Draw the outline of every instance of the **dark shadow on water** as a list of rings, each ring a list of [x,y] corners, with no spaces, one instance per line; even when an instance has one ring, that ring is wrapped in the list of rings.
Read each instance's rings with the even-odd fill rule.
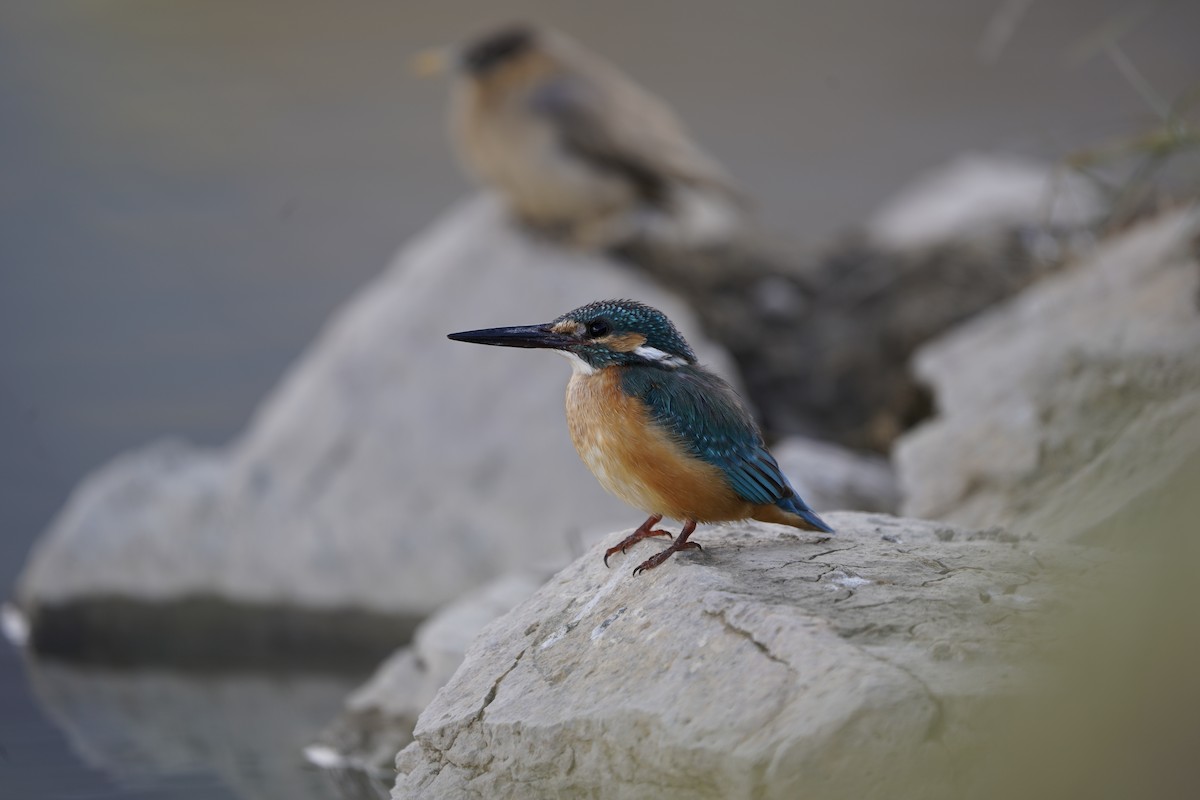
[[[166,667],[181,671],[300,670],[312,673],[365,673],[397,647],[409,641],[420,619],[347,608],[309,610],[278,604],[238,604],[213,596],[196,595],[161,603],[148,603],[121,597],[91,598],[85,603],[71,602],[37,608],[33,620],[32,648],[37,653],[83,664],[113,667]]]

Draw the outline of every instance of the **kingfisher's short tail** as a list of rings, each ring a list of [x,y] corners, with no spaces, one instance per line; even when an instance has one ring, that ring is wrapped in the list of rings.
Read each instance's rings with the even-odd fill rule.
[[[808,525],[798,525],[793,522],[789,523],[797,527],[803,527],[807,529],[828,533],[835,533],[834,529],[825,522],[797,495],[793,493],[791,496],[782,499],[776,503],[776,507],[798,518]]]
[[[787,525],[804,530],[815,531],[826,533],[835,533],[834,529],[823,520],[797,495],[793,492],[791,496],[782,499],[773,504],[765,504],[758,506],[752,518],[760,521]]]

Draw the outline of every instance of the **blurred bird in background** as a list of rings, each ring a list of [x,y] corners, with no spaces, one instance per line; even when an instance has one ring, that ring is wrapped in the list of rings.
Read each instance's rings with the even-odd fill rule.
[[[452,129],[461,161],[482,182],[498,191],[518,219],[544,233],[587,249],[607,249],[639,238],[686,245],[724,238],[739,223],[739,197],[724,169],[693,142],[672,110],[614,67],[555,29],[518,23],[485,34],[459,48],[427,51],[417,57],[416,68],[424,74],[453,69]]]
[[[566,395],[566,412],[572,440],[581,457],[606,490],[650,516],[637,530],[605,553],[604,561],[644,538],[671,534],[653,527],[665,516],[684,521],[682,531],[670,546],[638,565],[633,574],[659,566],[677,551],[702,548],[688,539],[698,523],[751,519],[828,533],[834,532],[795,492],[768,449],[754,420],[732,388],[724,380],[700,366],[690,346],[666,316],[654,308],[626,299],[588,303],[545,324],[476,330],[450,334],[452,340],[500,346],[552,349],[566,356],[574,367]]]

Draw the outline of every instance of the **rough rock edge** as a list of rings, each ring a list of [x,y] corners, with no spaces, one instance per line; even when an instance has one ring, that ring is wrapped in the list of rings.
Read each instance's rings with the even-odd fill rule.
[[[377,774],[391,774],[395,753],[412,741],[412,732],[419,715],[436,693],[451,677],[462,661],[468,646],[481,629],[525,599],[544,583],[548,575],[541,573],[521,573],[502,576],[435,613],[418,627],[411,645],[400,648],[381,664],[372,677],[346,700],[343,713],[322,731],[305,753],[311,762],[323,768],[350,768]]]

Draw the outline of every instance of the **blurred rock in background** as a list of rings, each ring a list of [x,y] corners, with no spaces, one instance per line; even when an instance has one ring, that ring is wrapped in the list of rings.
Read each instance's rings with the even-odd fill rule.
[[[791,437],[778,442],[771,448],[784,473],[790,477],[797,492],[815,508],[833,510],[854,510],[893,513],[899,508],[900,494],[890,461],[878,455],[855,452],[835,444],[798,437]]]
[[[939,414],[898,441],[895,454],[907,514],[976,526],[1005,525],[1068,537],[1085,535],[1170,479],[1200,451],[1200,315],[1193,300],[1200,282],[1196,244],[1200,215],[1192,207],[1149,220],[1103,242],[1096,251],[1010,301],[921,348],[914,361],[916,376],[932,387]]]

